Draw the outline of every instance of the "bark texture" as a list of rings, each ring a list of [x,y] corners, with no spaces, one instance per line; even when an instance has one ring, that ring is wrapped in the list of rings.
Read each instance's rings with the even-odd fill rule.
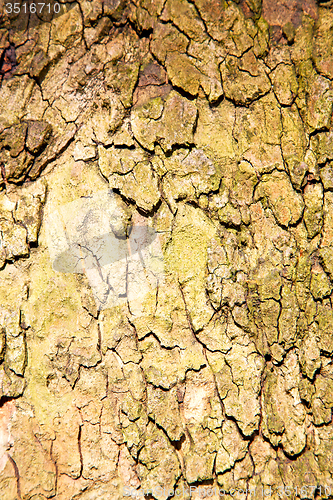
[[[115,500],[127,497],[167,500],[175,489],[175,498],[235,498],[310,499],[333,498],[333,124],[333,11],[330,3],[311,0],[241,0],[237,2],[218,0],[81,0],[62,4],[58,15],[6,14],[2,3],[0,34],[0,174],[0,500]],[[152,236],[136,254],[115,260],[101,234],[105,221],[117,241],[129,243],[132,227],[150,228]],[[60,238],[69,231],[82,242],[66,245]],[[73,229],[77,214],[83,210],[82,223]],[[79,260],[84,248],[95,261],[89,268],[87,253]]]

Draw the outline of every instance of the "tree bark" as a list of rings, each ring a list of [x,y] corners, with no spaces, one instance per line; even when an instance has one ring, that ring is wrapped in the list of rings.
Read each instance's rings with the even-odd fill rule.
[[[60,3],[53,1],[47,4],[17,3],[3,5],[0,21],[0,334],[0,495],[2,500],[88,500],[194,498],[312,499],[333,498],[333,311],[332,307],[333,271],[333,13],[331,2],[268,0],[82,0]]]

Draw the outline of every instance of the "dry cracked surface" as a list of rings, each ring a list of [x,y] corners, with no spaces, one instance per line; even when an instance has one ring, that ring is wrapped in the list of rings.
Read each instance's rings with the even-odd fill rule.
[[[127,498],[166,500],[174,489],[182,500],[202,498],[200,487],[218,487],[228,498],[317,499],[333,497],[333,256],[333,10],[330,1],[208,0],[80,0],[61,4],[61,12],[56,16],[5,15],[3,2],[0,29],[0,334],[0,495],[2,500],[111,500]],[[129,243],[131,227],[150,228],[160,249],[149,242],[144,255],[138,250],[117,261],[110,254],[104,263],[107,226],[117,240]],[[65,262],[59,258],[61,224],[76,225],[80,228],[81,245],[98,264],[79,270],[70,245]],[[146,264],[148,258],[162,262],[162,274]],[[75,218],[80,202],[87,204],[80,224]],[[116,212],[108,211],[111,195]]]

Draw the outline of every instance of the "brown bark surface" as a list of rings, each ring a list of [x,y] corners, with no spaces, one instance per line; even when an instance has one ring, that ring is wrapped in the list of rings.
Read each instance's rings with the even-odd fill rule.
[[[304,499],[333,498],[333,124],[333,13],[331,1],[299,0],[131,0],[82,0],[60,3],[53,1],[45,4],[0,2],[0,494],[1,500],[113,500],[128,498],[165,500],[169,498]]]

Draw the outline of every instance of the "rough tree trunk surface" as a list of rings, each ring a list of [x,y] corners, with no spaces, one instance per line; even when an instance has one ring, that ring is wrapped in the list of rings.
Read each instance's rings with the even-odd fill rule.
[[[59,14],[24,14],[6,14],[2,3],[0,35],[1,60],[0,117],[0,322],[1,399],[0,418],[0,500],[115,500],[127,497],[165,499],[182,498],[290,499],[333,498],[333,310],[332,306],[333,274],[333,11],[330,3],[311,0],[242,0],[238,2],[219,0],[82,0],[61,4]],[[146,231],[143,247],[131,251],[131,233],[137,227]],[[112,241],[117,243],[119,252],[112,255]]]

